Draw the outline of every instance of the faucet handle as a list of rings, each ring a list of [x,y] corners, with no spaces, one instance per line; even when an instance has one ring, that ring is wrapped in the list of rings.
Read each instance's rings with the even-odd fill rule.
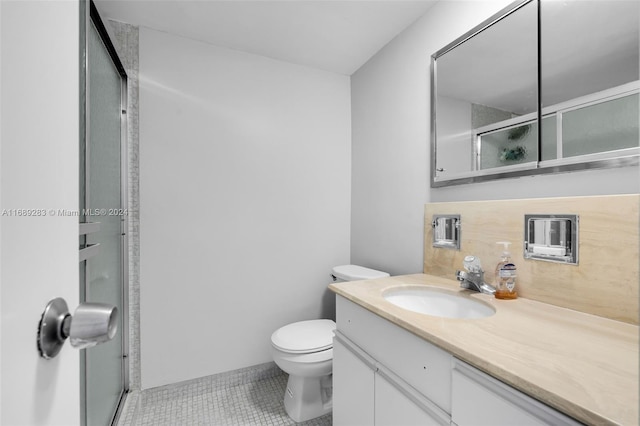
[[[480,259],[478,257],[471,255],[467,255],[469,256],[465,256],[463,264],[465,269],[469,272],[474,273],[479,273],[483,272],[481,265]]]

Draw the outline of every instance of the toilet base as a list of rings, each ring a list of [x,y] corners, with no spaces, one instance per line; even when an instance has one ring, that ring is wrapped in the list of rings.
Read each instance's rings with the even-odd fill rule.
[[[284,397],[285,412],[296,422],[300,422],[312,419],[332,412],[332,375],[316,377],[305,377],[289,375]]]

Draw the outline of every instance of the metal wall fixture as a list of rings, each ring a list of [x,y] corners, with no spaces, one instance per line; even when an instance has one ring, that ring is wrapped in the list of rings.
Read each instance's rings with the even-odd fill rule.
[[[433,247],[453,249],[460,250],[461,242],[461,217],[459,214],[453,215],[443,215],[435,214],[432,219],[433,237],[432,243]]]
[[[578,265],[578,241],[579,219],[578,215],[566,215],[558,214],[554,215],[530,214],[525,215],[524,238],[524,259],[530,259],[547,261]]]
[[[60,297],[50,301],[46,306],[39,324],[37,338],[37,344],[40,355],[46,359],[54,358],[61,350],[65,340],[69,337],[72,346],[79,349],[87,348],[112,340],[117,331],[117,315],[118,311],[115,306],[99,303],[83,303],[79,305],[72,318],[69,312],[66,301]]]

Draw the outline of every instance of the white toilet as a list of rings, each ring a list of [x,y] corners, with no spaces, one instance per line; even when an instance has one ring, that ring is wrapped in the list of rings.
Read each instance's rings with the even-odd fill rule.
[[[334,321],[325,319],[304,321],[285,325],[274,332],[271,337],[273,358],[276,364],[289,375],[287,386],[284,397],[284,405],[287,413],[296,423],[316,418],[332,411],[332,382],[331,378],[333,353],[333,337],[336,326]],[[341,265],[333,268],[332,273],[334,281],[350,281],[388,277],[388,273],[353,265]]]

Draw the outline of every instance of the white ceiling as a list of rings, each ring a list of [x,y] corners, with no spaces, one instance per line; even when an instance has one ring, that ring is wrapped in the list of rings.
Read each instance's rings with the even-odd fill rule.
[[[437,0],[406,1],[402,0],[326,0],[322,1],[300,0],[277,1],[161,0],[97,0],[96,5],[103,19],[110,19],[159,30],[224,47],[252,53],[280,60],[348,75],[352,74],[385,45],[424,14]]]

